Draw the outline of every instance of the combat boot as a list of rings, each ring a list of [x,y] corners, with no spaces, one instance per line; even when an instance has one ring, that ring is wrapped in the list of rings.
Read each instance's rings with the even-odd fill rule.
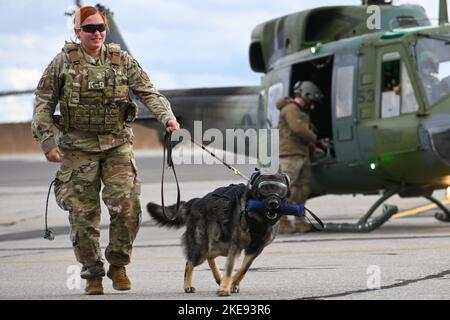
[[[102,282],[102,278],[96,278],[94,279],[88,279],[86,283],[85,292],[86,295],[102,295],[104,294]]]
[[[311,224],[307,221],[305,217],[301,217],[301,218],[296,217],[295,224],[295,232],[301,233],[305,233],[312,232],[313,230],[313,228]]]
[[[280,220],[280,226],[279,224],[278,234],[291,234],[295,232],[296,232],[296,230],[292,225],[288,219],[287,216],[282,216],[282,218]]]
[[[127,275],[126,268],[123,266],[120,267],[116,266],[110,265],[109,269],[107,273],[107,276],[112,280],[114,289],[120,291],[126,291],[131,289],[131,282],[128,277]]]

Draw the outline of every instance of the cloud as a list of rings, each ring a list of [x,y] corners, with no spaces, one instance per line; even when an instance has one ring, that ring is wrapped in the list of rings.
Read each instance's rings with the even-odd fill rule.
[[[0,80],[0,87],[3,90],[24,90],[36,87],[42,73],[38,68],[28,68],[30,69],[22,68],[14,68],[8,68],[4,70],[0,70],[0,74],[4,75]]]
[[[246,78],[225,75],[212,73],[195,73],[176,75],[162,71],[158,71],[149,73],[151,79],[157,89],[184,89],[206,87],[238,86],[243,85],[258,85],[259,76],[252,76],[251,74]]]
[[[164,72],[159,72],[157,71],[150,74],[149,75],[152,82],[158,90],[165,89],[169,89],[176,88],[180,86],[180,81],[177,79],[171,74]]]
[[[64,44],[65,37],[64,32],[50,36],[47,36],[43,34],[33,33],[31,31],[23,34],[4,34],[0,33],[0,42],[3,48],[9,48],[6,50],[0,50],[0,68],[11,67],[32,67],[41,69],[43,73],[45,68],[61,49]]]
[[[0,98],[0,122],[25,122],[30,120],[32,116],[33,112],[33,96],[28,96],[26,97],[8,97]]]
[[[270,0],[154,0],[150,1],[146,0],[84,0],[83,5],[94,5],[100,2],[111,9],[115,13],[114,18],[132,53],[154,81],[157,88],[165,89],[220,86],[253,85],[259,84],[261,75],[250,70],[248,59],[248,48],[252,30],[259,23],[284,15],[318,6],[339,5],[360,5],[361,0],[325,0],[318,2],[314,1]],[[31,6],[29,0],[16,0],[12,1],[0,0],[0,18],[2,22],[0,33],[0,90],[34,88],[45,68],[64,45],[64,40],[70,40],[73,35],[64,12],[73,4],[73,0],[46,0],[44,6]],[[18,119],[31,115],[31,95],[29,101],[0,99],[1,111],[17,110],[8,116],[0,115],[0,122],[4,119],[14,119],[14,114],[18,115]],[[426,7],[430,16],[437,17],[437,1],[405,0],[397,0],[399,4],[410,3],[420,4]]]

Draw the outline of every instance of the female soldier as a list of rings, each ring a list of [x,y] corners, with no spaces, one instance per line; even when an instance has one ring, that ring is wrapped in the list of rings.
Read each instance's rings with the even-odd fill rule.
[[[129,98],[129,90],[133,92],[170,132],[177,131],[179,127],[167,99],[156,90],[139,64],[116,44],[104,45],[108,25],[106,17],[94,7],[86,6],[78,10],[74,19],[74,31],[80,43],[67,43],[46,69],[37,89],[32,124],[33,138],[39,142],[48,161],[61,163],[55,182],[55,194],[58,205],[68,212],[71,229],[71,239],[77,260],[83,265],[81,277],[87,280],[85,294],[103,294],[102,279],[105,275],[104,263],[99,243],[100,229],[100,188],[103,181],[102,198],[110,213],[109,244],[104,254],[110,265],[107,275],[113,282],[113,288],[117,290],[131,290],[131,284],[124,267],[130,263],[132,247],[139,228],[141,213],[139,198],[140,184],[133,152],[133,133],[129,124],[136,117],[136,107]],[[56,142],[52,129],[54,124],[60,131]],[[59,102],[61,116],[52,116]]]

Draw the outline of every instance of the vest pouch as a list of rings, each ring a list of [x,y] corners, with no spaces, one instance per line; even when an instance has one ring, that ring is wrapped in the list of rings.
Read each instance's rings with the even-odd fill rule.
[[[127,104],[127,106],[125,114],[125,122],[127,123],[131,123],[135,121],[137,119],[138,115],[138,106],[133,101],[129,101]]]
[[[89,105],[79,105],[75,106],[69,106],[69,110],[70,128],[76,129],[82,131],[90,131],[90,127],[91,109],[95,108],[95,106]]]
[[[93,132],[97,132],[101,133],[103,132],[107,132],[105,121],[105,109],[100,106],[97,106],[94,110],[94,108],[90,110],[90,131]]]
[[[116,129],[124,127],[123,126],[123,117],[124,119],[122,108],[121,108],[116,104],[114,103],[109,105],[103,110],[105,111],[104,118],[104,122],[105,130],[106,132],[110,132]]]
[[[63,119],[62,115],[52,115],[53,123],[55,126],[59,131],[63,131],[64,129],[64,117]]]
[[[127,101],[128,99],[129,87],[127,86],[121,86],[117,86],[104,88],[103,93],[104,97],[109,101],[117,101],[121,100],[122,101],[126,99]]]
[[[96,105],[104,103],[103,93],[100,91],[85,91],[87,92],[82,92],[80,96],[80,100],[79,104],[88,105]]]
[[[115,97],[118,98],[128,98],[129,91],[129,87],[127,86],[122,85],[120,86],[116,86],[115,89]]]

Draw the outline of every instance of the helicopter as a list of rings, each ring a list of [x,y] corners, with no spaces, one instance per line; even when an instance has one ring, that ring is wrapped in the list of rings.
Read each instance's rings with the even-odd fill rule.
[[[260,86],[172,90],[160,91],[170,100],[174,113],[184,129],[193,132],[195,121],[201,119],[204,129],[215,128],[223,132],[230,128],[255,129],[276,129],[280,113],[276,106],[277,99],[293,95],[293,85],[299,81],[311,81],[320,87],[325,97],[322,104],[310,116],[319,133],[318,137],[326,152],[311,159],[313,174],[311,198],[330,194],[341,195],[347,194],[380,195],[379,200],[354,224],[325,224],[325,232],[370,232],[380,227],[399,210],[393,206],[387,206],[377,218],[371,218],[376,210],[395,194],[403,198],[423,197],[443,210],[434,216],[441,222],[450,222],[450,210],[431,194],[435,191],[450,186],[450,52],[450,30],[446,0],[440,0],[439,26],[433,26],[422,7],[415,5],[394,6],[390,0],[363,0],[361,5],[320,7],[291,14],[262,23],[254,28],[249,48],[249,60],[252,71],[264,74]],[[124,50],[128,50],[109,10],[101,5],[96,6],[109,16],[110,28],[106,41],[119,43]],[[141,110],[137,122],[147,127],[161,129],[156,120],[140,102],[136,101]],[[367,22],[374,5],[378,11],[378,24],[375,28]],[[5,94],[30,93],[26,91]],[[431,68],[429,75],[423,72]]]
[[[298,81],[312,81],[322,89],[326,98],[322,106],[311,114],[312,121],[318,129],[320,139],[327,141],[330,147],[326,156],[312,159],[313,174],[312,197],[327,194],[382,194],[380,198],[356,224],[327,224],[325,230],[339,232],[369,232],[379,227],[397,212],[397,207],[387,205],[381,215],[370,220],[376,209],[395,194],[401,197],[423,197],[437,205],[443,211],[435,216],[440,221],[450,222],[450,211],[438,200],[432,196],[434,190],[448,187],[450,180],[450,98],[450,29],[448,25],[447,2],[440,0],[440,25],[433,28],[422,7],[409,5],[394,6],[388,1],[364,1],[362,6],[318,8],[293,14],[264,23],[255,28],[250,47],[250,63],[254,71],[266,73],[263,82],[266,117],[273,123],[278,123],[279,113],[273,102],[286,95],[292,96],[292,86]],[[377,5],[381,16],[379,28],[369,29],[367,9],[372,5]],[[437,82],[430,83],[424,73],[430,63],[435,63],[432,76]]]

